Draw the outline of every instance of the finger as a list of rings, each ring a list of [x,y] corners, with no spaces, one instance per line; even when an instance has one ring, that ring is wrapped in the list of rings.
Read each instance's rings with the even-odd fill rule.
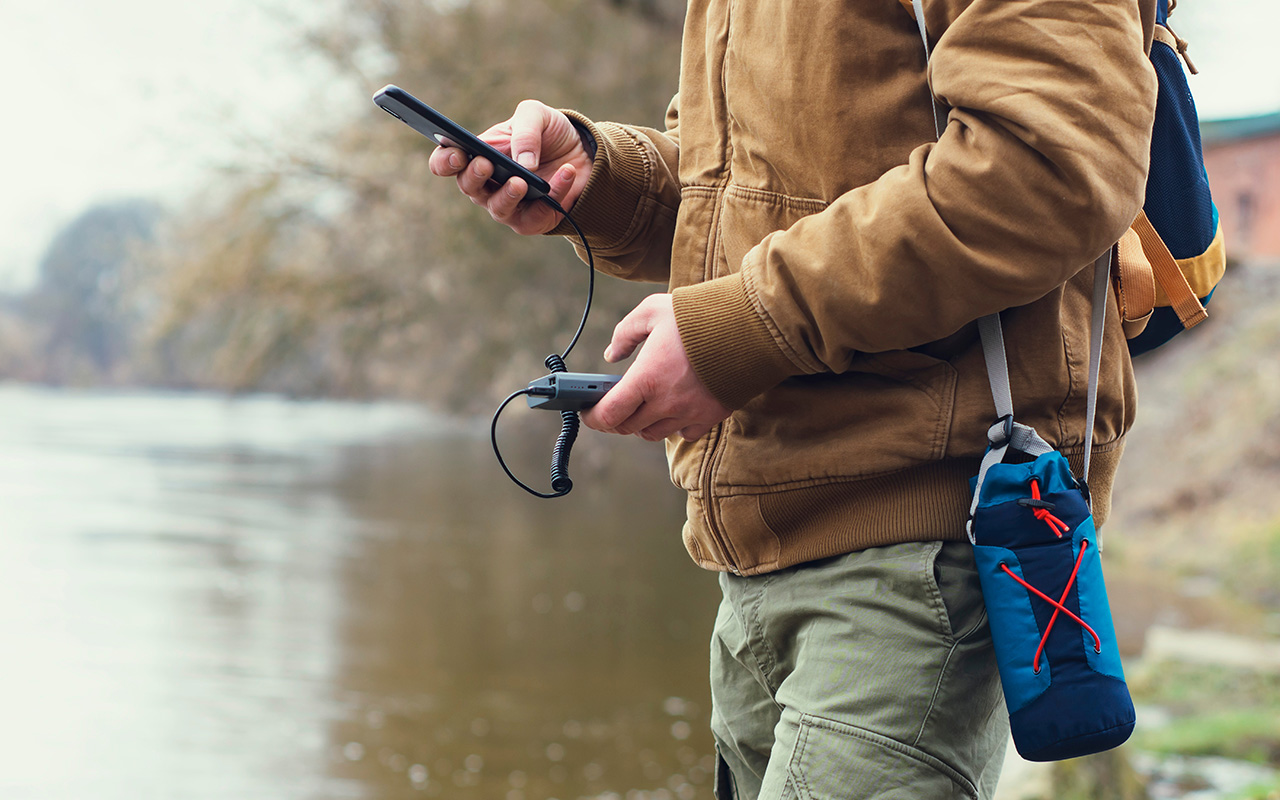
[[[511,223],[519,205],[527,193],[528,185],[522,178],[512,177],[498,190],[491,195],[487,208],[492,218],[496,221],[506,224]]]
[[[668,417],[650,425],[637,433],[639,437],[647,441],[657,441],[662,440],[681,430],[686,421]]]
[[[630,380],[624,375],[623,379],[596,404],[580,415],[582,423],[591,429],[603,432],[617,432],[617,426],[632,417],[643,404],[644,400],[643,393],[634,380]]]
[[[646,301],[642,302],[620,321],[615,328],[611,341],[604,353],[605,360],[613,364],[630,356],[640,344],[646,340],[653,329],[652,316],[647,308]]]
[[[571,164],[566,163],[558,169],[549,181],[550,189],[548,196],[557,203],[568,210],[568,207],[565,202],[569,192],[573,187],[577,174],[577,169]]]
[[[462,192],[479,204],[486,204],[493,192],[487,185],[493,174],[493,166],[487,159],[478,157],[471,160],[470,165],[457,175],[457,183]]]
[[[513,159],[526,168],[532,170],[541,162],[542,143],[547,123],[547,118],[544,105],[536,101],[526,100],[520,103],[511,119],[511,152]]]
[[[523,202],[527,195],[527,184],[525,191],[519,196],[519,200],[507,215],[501,218],[495,218],[512,228],[515,232],[526,235],[534,235],[546,233],[560,223],[561,215],[545,204],[534,202]],[[565,164],[555,173],[548,182],[551,188],[546,196],[563,206],[563,199],[572,187],[577,170],[571,165]],[[507,186],[520,179],[513,177]]]
[[[670,411],[659,406],[650,400],[653,388],[651,381],[645,380],[643,376],[631,372],[595,406],[600,421],[608,427],[608,431],[622,435],[630,435],[641,431],[669,416]]]
[[[544,203],[520,202],[508,218],[501,220],[518,233],[529,235],[546,233],[560,223],[561,215]],[[567,210],[565,198],[572,187],[576,176],[576,169],[571,165],[565,164],[548,180],[551,188],[547,196]]]
[[[511,155],[510,143],[511,135],[511,120],[509,119],[491,127],[478,135],[480,139],[506,155]]]
[[[642,403],[631,416],[614,426],[612,430],[616,433],[622,435],[638,434],[652,426],[657,425],[669,419],[664,412],[659,410],[653,403]]]
[[[466,167],[468,160],[467,156],[458,148],[441,146],[436,148],[432,153],[429,160],[429,169],[435,176],[446,177],[456,175]]]
[[[685,427],[679,431],[680,436],[687,441],[693,442],[706,436],[714,425],[704,424],[696,424]]]

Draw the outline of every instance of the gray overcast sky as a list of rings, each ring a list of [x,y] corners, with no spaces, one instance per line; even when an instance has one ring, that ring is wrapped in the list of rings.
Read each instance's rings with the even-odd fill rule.
[[[285,134],[283,118],[297,120],[304,103],[318,103],[325,95],[327,74],[319,63],[300,56],[287,32],[265,8],[288,7],[313,19],[330,5],[319,0],[41,0],[0,0],[0,286],[0,290],[23,287],[33,277],[36,262],[54,232],[94,201],[137,195],[178,198],[211,166],[229,160],[235,150],[227,138],[239,131],[266,138]],[[1203,118],[1241,116],[1280,110],[1280,69],[1273,57],[1272,31],[1280,30],[1280,6],[1264,0],[1184,0],[1171,19],[1175,30],[1192,43],[1191,54],[1202,72],[1191,81]]]

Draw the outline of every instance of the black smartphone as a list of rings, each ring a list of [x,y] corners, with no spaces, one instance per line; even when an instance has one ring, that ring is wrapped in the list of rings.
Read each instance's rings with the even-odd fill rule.
[[[545,196],[551,191],[547,182],[442,114],[433,109],[396,85],[387,85],[372,96],[374,102],[384,110],[407,124],[415,130],[442,145],[458,147],[472,157],[484,157],[492,163],[494,170],[492,180],[501,185],[514,175],[522,178],[529,187],[525,199],[532,200]]]

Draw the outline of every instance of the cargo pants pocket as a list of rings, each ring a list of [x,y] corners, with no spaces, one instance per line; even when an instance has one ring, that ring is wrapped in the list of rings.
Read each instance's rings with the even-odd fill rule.
[[[868,730],[805,714],[795,714],[795,740],[781,797],[793,796],[801,800],[845,800],[849,798],[874,798],[878,800],[957,800],[978,798],[978,789],[953,767],[919,749]]]

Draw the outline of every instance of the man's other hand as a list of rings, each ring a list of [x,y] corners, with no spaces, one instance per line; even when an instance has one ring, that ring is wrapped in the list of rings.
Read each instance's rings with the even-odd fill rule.
[[[582,423],[598,431],[627,435],[634,434],[646,440],[657,441],[677,433],[686,440],[693,441],[706,435],[712,427],[729,416],[731,410],[716,399],[697,377],[685,352],[673,312],[671,294],[655,294],[645,299],[616,326],[611,342],[604,354],[607,361],[614,363],[628,357],[643,343],[640,352],[619,383],[597,404],[581,414]]]

